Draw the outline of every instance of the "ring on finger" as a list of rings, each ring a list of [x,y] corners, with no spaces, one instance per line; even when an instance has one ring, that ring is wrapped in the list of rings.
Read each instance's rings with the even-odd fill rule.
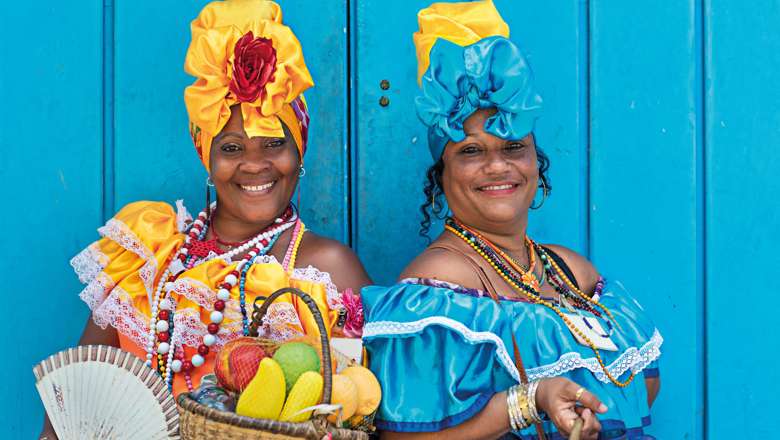
[[[579,402],[580,399],[585,390],[584,387],[581,387],[576,391],[575,396],[575,401]]]

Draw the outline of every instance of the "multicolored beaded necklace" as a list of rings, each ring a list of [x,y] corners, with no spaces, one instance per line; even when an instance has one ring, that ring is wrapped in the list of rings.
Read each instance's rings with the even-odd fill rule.
[[[445,229],[451,232],[468,244],[473,249],[512,287],[533,303],[542,305],[550,309],[559,316],[570,330],[582,338],[593,351],[602,370],[611,382],[621,388],[629,385],[634,379],[633,371],[625,381],[621,381],[610,373],[601,357],[600,352],[593,342],[571,322],[568,316],[550,301],[542,297],[540,290],[531,283],[524,280],[529,278],[521,276],[526,272],[508,257],[503,251],[480,234],[450,216],[445,223]],[[525,237],[529,250],[534,250],[539,254],[548,277],[562,296],[571,299],[578,298],[577,304],[585,310],[594,311],[598,308],[611,319],[607,322],[610,329],[615,321],[610,311],[596,300],[585,294],[572,283],[560,267],[547,253],[542,246]],[[603,289],[605,283],[601,277],[597,283],[594,297],[598,297]]]
[[[244,334],[247,334],[248,324],[245,301],[245,285],[247,272],[257,258],[267,254],[284,231],[301,223],[292,205],[269,226],[249,240],[239,243],[229,243],[237,245],[234,249],[223,251],[215,245],[217,238],[204,242],[209,226],[208,209],[215,210],[215,204],[200,213],[187,232],[184,243],[176,252],[159,281],[151,306],[151,316],[148,336],[146,363],[151,366],[153,356],[157,355],[157,370],[163,376],[168,387],[172,386],[173,374],[183,371],[188,388],[193,389],[190,374],[193,369],[203,365],[206,356],[217,341],[217,335],[224,317],[223,312],[230,297],[230,290],[239,283],[240,304]],[[206,333],[197,349],[198,353],[189,360],[184,359],[183,347],[176,347],[178,342],[173,326],[173,317],[176,305],[170,294],[175,288],[174,282],[182,272],[218,257],[229,261],[237,255],[244,255],[235,268],[216,284],[217,298],[214,303]],[[294,236],[292,240],[300,240]]]

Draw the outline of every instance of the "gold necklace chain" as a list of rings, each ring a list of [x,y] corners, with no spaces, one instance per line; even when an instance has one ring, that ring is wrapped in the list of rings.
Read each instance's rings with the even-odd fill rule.
[[[568,317],[550,302],[542,298],[539,292],[530,292],[519,285],[513,280],[503,273],[492,259],[474,243],[469,240],[466,236],[449,225],[445,225],[445,229],[453,233],[464,241],[490,264],[494,271],[500,276],[512,287],[517,291],[527,297],[531,302],[545,306],[557,314],[571,331],[581,337],[591,349],[594,353],[601,368],[605,375],[612,383],[621,388],[627,387],[633,380],[636,375],[632,371],[627,380],[621,381],[613,376],[606,366],[600,354],[600,352],[591,339],[575,326]]]

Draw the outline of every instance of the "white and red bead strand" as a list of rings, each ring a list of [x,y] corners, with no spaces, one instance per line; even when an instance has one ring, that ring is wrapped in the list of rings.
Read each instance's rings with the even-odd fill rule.
[[[151,366],[151,360],[154,355],[154,341],[158,340],[157,354],[168,354],[164,367],[166,382],[170,384],[173,373],[184,371],[188,389],[193,390],[190,375],[191,371],[205,363],[205,357],[216,342],[221,323],[224,319],[223,311],[230,296],[230,290],[237,284],[241,268],[260,253],[268,244],[271,238],[283,232],[297,223],[297,213],[293,212],[290,219],[279,218],[274,221],[275,226],[264,231],[242,245],[218,257],[228,260],[249,250],[244,257],[237,265],[236,270],[231,271],[218,285],[217,299],[214,304],[214,309],[210,315],[210,322],[207,327],[207,332],[198,348],[198,352],[189,361],[184,358],[183,346],[179,347],[175,329],[174,335],[169,337],[168,320],[175,309],[171,298],[167,297],[173,289],[173,280],[184,270],[216,257],[207,258],[200,261],[190,260],[186,268],[184,266],[192,241],[197,239],[206,226],[206,210],[198,215],[186,237],[184,245],[179,250],[161,278],[152,305],[152,316],[150,322],[150,335],[147,347],[147,364]],[[162,310],[158,310],[158,300]],[[167,307],[161,307],[164,303]]]

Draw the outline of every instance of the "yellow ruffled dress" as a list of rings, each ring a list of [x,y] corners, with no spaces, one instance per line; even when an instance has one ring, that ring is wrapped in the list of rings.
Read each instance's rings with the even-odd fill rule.
[[[161,275],[184,240],[183,229],[191,217],[180,201],[176,209],[163,202],[140,201],[127,205],[98,230],[102,238],[90,245],[70,261],[85,287],[79,296],[91,308],[93,321],[101,327],[113,326],[118,331],[121,347],[145,360],[150,321],[150,304]],[[174,347],[183,344],[186,359],[191,359],[202,342],[216,298],[216,286],[230,272],[236,269],[236,262],[228,263],[218,257],[185,271],[176,279],[172,297],[176,302],[173,338]],[[310,266],[306,268],[283,267],[272,255],[256,259],[246,276],[246,296],[247,312],[251,314],[253,301],[258,296],[266,296],[282,287],[295,287],[307,293],[316,301],[329,331],[338,319],[339,295],[328,274]],[[261,335],[276,340],[284,340],[307,334],[318,334],[316,323],[306,305],[297,298],[287,294],[270,306],[265,325],[261,329]],[[213,372],[215,355],[226,342],[243,335],[242,318],[239,306],[239,289],[235,286],[227,303],[217,342],[206,357],[204,365],[193,369],[191,374],[192,384],[197,387],[203,375]],[[183,374],[175,374],[173,384],[174,395],[188,390]],[[295,255],[299,240],[288,251]]]

